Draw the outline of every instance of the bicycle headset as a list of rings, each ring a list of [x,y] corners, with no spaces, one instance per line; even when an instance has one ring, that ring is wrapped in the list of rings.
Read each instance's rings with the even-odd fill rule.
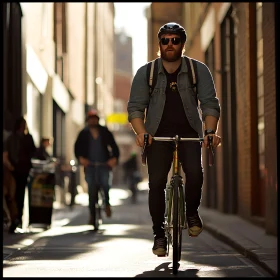
[[[184,28],[179,24],[174,22],[169,22],[171,23],[167,23],[160,28],[158,32],[158,39],[160,40],[161,35],[164,34],[176,34],[180,35],[181,39],[182,39],[182,43],[185,43],[187,38],[186,32]]]

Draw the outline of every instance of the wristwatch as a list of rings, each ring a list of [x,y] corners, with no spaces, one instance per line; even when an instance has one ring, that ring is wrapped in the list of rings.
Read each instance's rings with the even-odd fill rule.
[[[207,129],[207,131],[206,129],[204,133],[205,135],[205,136],[209,134],[215,134],[215,131],[211,129]]]

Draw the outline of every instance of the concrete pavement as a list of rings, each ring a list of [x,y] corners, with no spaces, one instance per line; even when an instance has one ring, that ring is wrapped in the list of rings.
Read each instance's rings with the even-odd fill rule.
[[[236,215],[225,214],[208,208],[201,207],[199,212],[203,220],[205,229],[219,239],[230,245],[242,254],[259,265],[274,276],[277,276],[278,272],[278,261],[277,236],[267,235],[262,227],[257,226],[248,221],[245,220]]]
[[[219,239],[230,245],[242,254],[259,265],[274,276],[277,276],[278,272],[277,263],[278,256],[277,245],[277,237],[266,234],[264,229],[253,224],[235,215],[224,214],[201,206],[199,212],[203,220],[205,229]],[[3,234],[3,258],[5,259],[14,252],[31,244],[39,237],[39,233],[21,233],[12,235],[4,231]],[[59,205],[54,208],[53,213],[53,217],[54,223],[62,217],[66,219],[72,219],[78,215],[81,210],[81,207],[76,207],[70,212],[68,207],[64,208]],[[148,192],[144,184],[142,187],[142,192]]]

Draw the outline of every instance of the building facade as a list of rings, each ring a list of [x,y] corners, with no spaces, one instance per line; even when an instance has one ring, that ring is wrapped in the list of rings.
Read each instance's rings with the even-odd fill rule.
[[[216,162],[214,168],[207,165],[207,154],[203,152],[204,170],[204,180],[202,205],[212,208],[225,213],[236,214],[265,228],[268,234],[277,234],[277,163],[276,120],[279,113],[276,106],[277,86],[277,71],[276,59],[279,55],[279,35],[276,31],[277,27],[276,21],[279,16],[279,9],[276,3],[205,3],[156,3],[152,3],[148,19],[150,28],[148,36],[152,36],[154,41],[149,47],[149,59],[155,59],[153,55],[158,48],[157,33],[160,26],[165,22],[174,21],[184,25],[187,32],[186,55],[206,63],[212,73],[222,110],[218,133],[222,138],[222,145],[216,151]]]
[[[2,12],[3,18],[2,17],[3,27],[3,45],[2,60],[3,90],[2,94],[3,96],[3,129],[10,132],[16,119],[25,113],[25,108],[22,108],[22,104],[25,93],[24,82],[24,76],[21,69],[22,69],[24,62],[23,46],[24,42],[22,38],[22,9],[20,3],[1,3]]]
[[[105,124],[106,116],[113,112],[114,76],[114,3],[20,3],[2,3],[3,12],[4,50],[3,54],[4,108],[4,129],[10,131],[16,118],[22,115],[26,117],[29,129],[34,139],[36,146],[39,146],[40,138],[46,136],[53,137],[54,141],[51,153],[63,163],[67,163],[74,158],[74,143],[78,133],[85,126],[85,114],[90,107],[98,109],[102,120]]]
[[[131,152],[134,148],[135,141],[135,137],[127,120],[127,104],[129,97],[132,80],[133,76],[132,71],[132,38],[125,33],[124,31],[120,30],[115,30],[115,51],[114,55],[115,59],[115,71],[114,80],[115,84],[114,91],[114,113],[116,117],[112,121],[107,124],[114,132],[115,139],[118,144],[120,151],[119,165],[115,168],[114,173],[113,180],[113,184],[118,185],[123,184],[123,170],[122,165],[124,161],[128,158]],[[125,119],[125,122],[121,122],[121,119],[118,120],[118,115]]]

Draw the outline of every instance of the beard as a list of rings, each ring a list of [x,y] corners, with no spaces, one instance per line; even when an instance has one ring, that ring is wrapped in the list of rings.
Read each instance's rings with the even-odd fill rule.
[[[173,48],[168,48],[165,50],[164,51],[162,47],[160,44],[160,49],[161,57],[162,59],[168,62],[174,62],[180,59],[181,59],[182,53],[182,48],[181,48],[178,50],[177,50]],[[172,49],[172,52],[168,51],[168,50]]]

